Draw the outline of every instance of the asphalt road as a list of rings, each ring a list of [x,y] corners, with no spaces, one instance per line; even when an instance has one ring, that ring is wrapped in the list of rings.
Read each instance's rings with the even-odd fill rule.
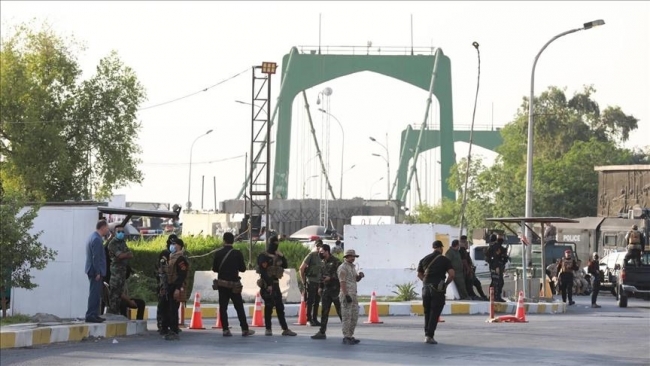
[[[423,344],[423,317],[383,317],[381,325],[359,325],[355,336],[362,341],[358,346],[341,345],[341,329],[339,320],[330,318],[327,340],[313,340],[308,337],[316,332],[315,328],[300,326],[290,327],[298,333],[298,337],[264,336],[262,328],[255,328],[259,333],[249,338],[241,338],[238,326],[233,327],[233,338],[222,338],[220,330],[187,330],[182,333],[180,341],[164,341],[154,330],[145,335],[124,338],[93,340],[80,343],[59,344],[25,349],[3,350],[0,354],[1,365],[203,365],[312,365],[342,363],[353,365],[500,365],[508,364],[565,365],[650,365],[650,302],[631,299],[626,310],[616,307],[613,297],[607,295],[599,299],[602,309],[590,309],[589,297],[576,297],[577,305],[571,307],[567,314],[527,316],[529,322],[522,324],[505,323],[497,324],[485,322],[487,316],[447,316],[439,326],[436,336],[439,345]],[[279,327],[274,317],[274,332],[279,333]],[[149,329],[155,329],[155,324],[150,322]],[[211,319],[203,324],[211,326]]]

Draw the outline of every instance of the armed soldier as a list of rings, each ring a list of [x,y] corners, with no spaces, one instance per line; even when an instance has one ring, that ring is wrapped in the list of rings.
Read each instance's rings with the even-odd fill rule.
[[[645,248],[645,240],[643,233],[640,232],[637,225],[633,225],[631,230],[626,234],[625,239],[627,243],[627,252],[624,259],[624,264],[627,265],[629,260],[632,259],[632,264],[638,267],[641,266],[641,254]]]
[[[571,250],[566,250],[565,255],[560,261],[558,266],[558,270],[560,281],[560,288],[563,301],[565,304],[568,296],[569,301],[569,305],[573,305],[576,303],[572,300],[573,296],[572,291],[573,289],[574,271],[578,269],[578,266],[575,260],[573,259]]]
[[[133,254],[129,249],[125,241],[123,224],[115,226],[115,237],[109,243],[107,247],[111,262],[110,271],[111,274],[109,282],[109,313],[119,315],[120,311],[121,296],[124,292],[125,283],[126,283],[128,260],[133,258]]]
[[[162,334],[162,323],[163,315],[165,312],[165,307],[167,303],[166,297],[167,291],[166,292],[167,284],[167,264],[169,260],[170,252],[170,245],[178,238],[176,234],[172,234],[168,236],[165,249],[160,252],[155,266],[157,283],[156,293],[158,298],[157,309],[157,326],[158,332]],[[161,294],[165,292],[165,296]]]
[[[322,298],[322,305],[321,326],[319,332],[310,338],[315,339],[326,339],[326,332],[331,306],[333,302],[337,313],[342,322],[341,305],[339,297],[340,288],[340,284],[337,272],[338,268],[342,263],[338,258],[331,254],[331,250],[329,245],[323,244],[320,249],[319,255],[322,260],[323,264],[321,268],[319,289],[318,290]]]
[[[165,340],[179,340],[179,326],[178,313],[180,302],[186,300],[186,294],[185,292],[187,275],[189,271],[189,264],[184,255],[184,242],[180,239],[176,239],[170,246],[170,256],[166,268],[166,280],[167,285],[161,294],[165,296],[166,304],[162,321],[162,333],[165,334]]]
[[[261,296],[265,303],[264,315],[265,325],[265,336],[272,336],[272,324],[271,324],[273,309],[276,308],[277,317],[283,331],[282,336],[294,336],[298,335],[289,329],[285,318],[284,305],[282,301],[282,294],[279,285],[279,280],[283,277],[284,271],[288,266],[287,261],[283,254],[278,250],[278,239],[276,235],[268,239],[267,250],[259,255],[257,260],[258,266],[258,272],[261,278],[258,280]]]
[[[299,269],[303,285],[304,285],[304,297],[306,297],[306,313],[307,323],[311,326],[320,326],[321,324],[318,320],[318,312],[320,300],[319,290],[320,276],[322,264],[319,251],[323,243],[319,238],[315,243],[315,249],[306,256]]]
[[[452,264],[450,260],[442,254],[443,248],[443,244],[439,239],[433,242],[433,252],[420,260],[417,270],[417,276],[423,282],[422,297],[424,312],[424,317],[425,343],[430,344],[438,344],[434,337],[440,315],[445,305],[446,293],[447,286],[454,280],[455,272]]]
[[[502,298],[502,294],[504,283],[504,275],[505,267],[509,259],[506,248],[503,245],[504,240],[501,235],[497,236],[493,234],[490,238],[490,245],[486,253],[485,260],[489,266],[491,277],[491,282],[490,287],[494,288],[495,297],[495,301],[500,302],[506,302],[506,300]]]

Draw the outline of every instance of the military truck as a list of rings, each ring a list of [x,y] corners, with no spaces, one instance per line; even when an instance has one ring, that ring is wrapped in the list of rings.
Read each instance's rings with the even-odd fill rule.
[[[613,251],[626,251],[625,235],[630,231],[633,225],[637,225],[639,231],[644,232],[646,238],[650,237],[650,209],[636,206],[625,215],[621,215],[618,217],[588,217],[576,218],[580,223],[558,223],[554,225],[557,230],[556,239],[560,241],[575,242],[577,246],[576,250],[580,258],[591,258],[592,253],[597,252],[601,258]]]

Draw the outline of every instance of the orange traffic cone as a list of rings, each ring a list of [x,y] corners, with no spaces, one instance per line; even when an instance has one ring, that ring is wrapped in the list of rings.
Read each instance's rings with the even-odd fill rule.
[[[298,322],[293,324],[296,325],[305,325],[307,324],[306,313],[306,305],[305,301],[304,296],[301,296],[301,302],[299,310],[299,315]]]
[[[215,326],[212,327],[212,329],[222,329],[222,325],[220,313],[220,308],[217,308],[216,315],[216,321]]]
[[[383,324],[383,322],[379,321],[376,298],[375,296],[375,292],[373,291],[372,293],[371,300],[369,308],[368,320],[363,323],[368,324]]]
[[[266,326],[264,324],[262,310],[262,306],[260,293],[258,292],[256,296],[254,313],[252,319],[251,327],[262,327]]]
[[[516,312],[515,316],[522,322],[527,322],[526,318],[524,302],[524,296],[523,291],[520,291],[518,301]]]
[[[195,296],[193,311],[192,315],[189,329],[206,329],[203,327],[200,301],[200,296],[198,292],[197,292]]]

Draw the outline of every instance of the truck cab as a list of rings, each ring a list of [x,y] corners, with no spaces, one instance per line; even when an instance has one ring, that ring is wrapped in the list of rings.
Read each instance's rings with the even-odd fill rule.
[[[642,266],[638,267],[629,264],[623,263],[618,273],[617,288],[618,306],[622,308],[627,307],[629,297],[633,297],[645,299],[645,300],[650,299],[650,252],[646,251],[641,257]]]

